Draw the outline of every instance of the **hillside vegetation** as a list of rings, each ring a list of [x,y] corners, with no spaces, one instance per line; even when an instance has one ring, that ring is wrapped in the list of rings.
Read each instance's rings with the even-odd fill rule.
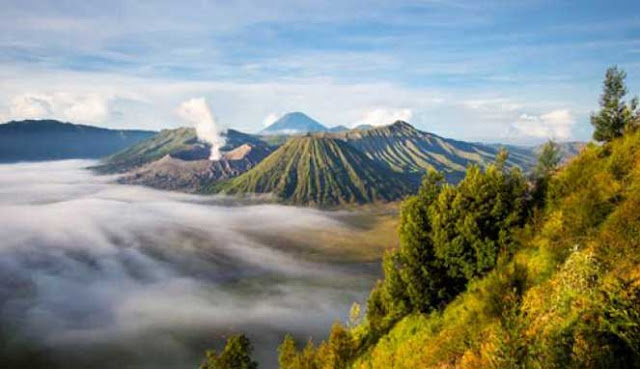
[[[591,146],[552,179],[546,207],[540,214],[534,215],[525,227],[519,229],[511,247],[514,253],[481,279],[472,280],[466,291],[441,310],[426,312],[414,311],[398,319],[393,328],[354,360],[353,366],[359,368],[442,368],[449,367],[472,368],[631,368],[640,366],[640,258],[638,253],[640,245],[640,135],[636,133],[604,147]],[[371,318],[366,324],[354,331],[354,343],[371,332]]]
[[[427,174],[418,193],[404,201],[400,216],[398,248],[387,253],[383,260],[384,276],[373,289],[367,301],[366,314],[357,303],[353,306],[347,326],[337,323],[332,327],[328,340],[316,344],[311,340],[301,347],[291,335],[286,336],[279,349],[279,362],[282,369],[497,368],[640,368],[640,110],[637,98],[625,103],[624,73],[615,67],[608,69],[600,102],[601,110],[590,119],[595,128],[594,138],[603,144],[590,144],[575,158],[559,170],[561,148],[551,141],[542,148],[533,177],[525,178],[518,169],[506,167],[507,155],[504,151],[485,170],[472,165],[458,185],[444,183],[442,175],[436,172]]]
[[[220,185],[213,186],[211,191],[221,191],[229,194],[244,193],[271,193],[288,202],[302,204],[336,205],[346,203],[360,203],[396,200],[411,191],[412,183],[368,158],[356,149],[341,141],[331,138],[310,135],[292,138],[248,172]]]
[[[130,147],[116,153],[107,158],[93,169],[101,173],[124,173],[161,159],[167,155],[184,160],[203,160],[208,159],[210,152],[210,145],[199,141],[194,128],[184,127],[180,128],[163,130],[157,134]],[[229,129],[224,135],[226,142],[223,151],[230,151],[244,144],[249,144],[267,151],[269,145],[258,138],[235,130]]]
[[[381,163],[398,172],[417,175],[420,177],[430,170],[436,170],[442,173],[448,182],[457,182],[462,179],[468,166],[473,164],[483,166],[490,164],[495,158],[501,148],[481,144],[464,142],[441,137],[431,133],[421,131],[403,121],[398,121],[393,124],[386,126],[364,129],[359,129],[333,134],[333,137],[346,141],[372,159]],[[535,160],[535,155],[529,152],[519,152],[509,158],[508,166],[518,166],[525,170],[531,168]]]
[[[504,154],[484,171],[472,166],[457,186],[441,184],[442,176],[433,172],[426,176],[419,193],[404,202],[399,227],[400,247],[386,255],[383,263],[384,277],[370,293],[365,317],[360,317],[358,305],[353,309],[351,329],[336,323],[328,340],[315,347],[311,342],[301,351],[289,335],[280,347],[280,364],[283,369],[318,368],[640,368],[640,203],[640,112],[636,98],[629,105],[622,100],[626,92],[623,72],[612,67],[607,73],[600,112],[592,117],[596,140],[606,141],[602,146],[591,144],[559,172],[554,168],[560,161],[558,146],[551,142],[542,149],[534,178],[529,186],[517,170],[506,170]]]

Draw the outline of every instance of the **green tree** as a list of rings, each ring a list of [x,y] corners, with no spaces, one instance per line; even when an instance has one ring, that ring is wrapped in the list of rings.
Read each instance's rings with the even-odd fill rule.
[[[329,367],[332,369],[344,369],[348,368],[349,363],[354,353],[354,341],[349,331],[345,327],[338,323],[335,323],[332,327],[328,343],[329,353]]]
[[[278,360],[280,369],[295,369],[295,363],[297,356],[297,347],[293,338],[290,334],[286,334],[284,338],[282,344],[278,348]]]
[[[628,103],[623,100],[628,91],[625,83],[626,73],[615,65],[607,69],[603,86],[603,92],[600,98],[600,111],[591,115],[591,123],[595,129],[593,134],[593,138],[598,141],[608,142],[622,135],[626,130],[631,129],[637,126],[638,118],[638,102],[637,98]]]
[[[466,281],[481,275],[494,267],[500,254],[506,254],[511,251],[513,239],[513,230],[524,223],[526,207],[527,186],[523,176],[518,170],[506,171],[500,162],[488,167],[484,172],[477,167],[470,167],[465,178],[456,186],[446,186],[430,208],[429,217],[431,221],[432,233],[435,255],[445,265],[450,278]],[[464,287],[457,284],[453,284],[454,287]]]
[[[251,359],[251,354],[253,350],[253,347],[250,341],[244,334],[229,337],[224,348],[220,354],[214,350],[210,350],[206,352],[206,357],[203,363],[201,364],[200,369],[257,369],[258,366],[256,362]]]
[[[537,158],[537,164],[533,175],[534,189],[532,193],[533,202],[536,207],[540,209],[544,207],[548,189],[552,174],[556,171],[562,159],[560,149],[557,143],[550,139],[548,142],[544,144]]]
[[[535,170],[535,174],[538,178],[542,177],[546,177],[557,170],[562,158],[559,145],[553,140],[549,140],[548,142],[543,145],[541,150],[537,158],[537,162]]]
[[[319,364],[317,358],[316,349],[314,344],[312,340],[309,340],[303,351],[299,354],[294,367],[292,368],[299,369],[319,369]]]
[[[414,310],[425,312],[429,311],[448,298],[447,286],[451,281],[442,279],[445,274],[442,263],[435,257],[431,231],[431,223],[429,213],[429,209],[439,196],[442,188],[443,176],[435,171],[430,171],[426,176],[419,191],[418,195],[409,199],[403,204],[399,229],[400,247],[399,254],[400,274],[404,285],[403,292],[408,298],[408,306]]]

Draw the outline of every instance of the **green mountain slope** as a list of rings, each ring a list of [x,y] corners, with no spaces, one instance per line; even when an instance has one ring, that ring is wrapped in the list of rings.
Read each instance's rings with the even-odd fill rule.
[[[185,160],[200,160],[207,159],[209,155],[209,146],[199,141],[193,128],[182,127],[177,129],[164,130],[149,138],[112,155],[104,160],[104,162],[94,168],[97,172],[106,173],[124,173],[160,159],[170,154],[172,157]],[[224,134],[227,143],[221,150],[230,151],[244,144],[249,144],[255,147],[266,149],[268,145],[258,137],[230,129]]]
[[[212,189],[232,194],[243,193],[272,193],[287,202],[299,204],[333,205],[347,203],[363,203],[377,201],[388,201],[398,199],[412,190],[412,184],[404,178],[371,160],[363,154],[343,141],[321,136],[305,136],[291,139],[248,172]]]
[[[449,182],[457,182],[463,177],[467,167],[472,164],[484,166],[494,161],[499,149],[491,146],[448,139],[430,133],[419,131],[406,122],[400,121],[388,126],[337,133],[332,137],[346,141],[373,160],[383,163],[395,171],[420,175],[432,168],[442,172]],[[535,154],[529,155],[511,155],[507,165],[518,166],[526,170],[532,166],[535,160]]]
[[[369,297],[366,316],[353,315],[351,329],[335,324],[327,341],[301,348],[288,336],[280,347],[281,369],[302,369],[308,361],[317,366],[365,369],[464,368],[640,368],[640,211],[640,130],[603,145],[588,145],[561,170],[548,172],[543,178],[548,185],[544,205],[529,202],[526,187],[516,186],[493,167],[484,173],[474,170],[457,186],[426,181],[418,195],[405,200],[401,214],[399,248],[385,257],[383,264],[385,277],[376,286]]]
[[[636,368],[640,367],[640,214],[640,133],[636,132],[602,147],[592,145],[587,147],[551,180],[547,206],[542,217],[532,220],[520,237],[520,249],[509,262],[501,264],[487,276],[472,283],[467,290],[440,312],[432,314],[413,314],[404,318],[387,334],[355,361],[355,368],[442,368]],[[395,359],[393,367],[387,364]]]

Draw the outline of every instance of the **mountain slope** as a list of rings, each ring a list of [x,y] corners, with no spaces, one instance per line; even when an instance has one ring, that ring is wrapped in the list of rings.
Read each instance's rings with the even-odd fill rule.
[[[110,155],[126,147],[152,136],[156,132],[139,130],[115,130],[83,125],[79,125],[51,120],[27,120],[23,121],[14,121],[0,125],[0,162],[51,160],[82,158],[98,158]]]
[[[346,143],[332,138],[316,136],[305,136],[291,139],[248,172],[211,190],[233,194],[248,193],[272,193],[287,202],[298,204],[333,205],[348,203],[359,203],[396,200],[412,190],[411,184],[399,175],[376,163]]]
[[[511,158],[522,161],[531,163],[531,166],[535,165],[535,160],[540,153],[544,145],[544,144],[533,146],[503,145],[505,144],[490,144],[486,145],[498,150],[504,148],[508,150]],[[566,163],[572,158],[578,155],[580,152],[587,144],[586,142],[576,141],[571,141],[569,142],[555,142],[558,148],[562,163]]]
[[[303,134],[311,132],[322,132],[327,130],[327,128],[315,120],[303,113],[299,112],[291,112],[293,113],[288,113],[261,131],[260,134],[267,135],[279,135],[283,134],[287,135],[296,134]]]
[[[440,311],[430,314],[414,313],[405,317],[374,344],[354,359],[354,368],[559,368],[639,368],[640,359],[640,219],[640,132],[635,132],[603,146],[589,145],[564,168],[551,178],[546,207],[537,218],[531,220],[519,238],[519,249],[509,262],[499,263],[490,274],[471,283],[466,291]]]
[[[256,147],[249,144],[244,144],[228,152],[224,153],[221,159],[213,161],[208,159],[186,160],[169,153],[162,158],[149,163],[118,179],[119,183],[143,185],[160,189],[194,193],[200,192],[206,187],[218,181],[234,177],[240,175],[253,167],[268,155],[271,151],[261,146]]]
[[[333,134],[333,137],[343,140],[356,148],[373,160],[383,163],[393,170],[399,172],[420,175],[432,168],[442,172],[450,182],[456,182],[463,177],[467,167],[472,164],[483,166],[494,161],[499,149],[490,146],[447,139],[430,133],[420,131],[404,121],[397,121],[393,125]],[[519,166],[526,169],[533,165],[534,159],[533,154],[529,157],[515,155],[511,157],[507,164]]]
[[[177,129],[164,130],[149,138],[123,150],[109,157],[94,169],[102,173],[123,173],[140,167],[169,155],[175,158],[185,160],[198,160],[209,159],[210,145],[199,141],[193,128],[182,127]],[[244,144],[249,144],[262,150],[268,150],[268,145],[257,137],[230,129],[224,135],[227,141],[223,151],[232,150]]]
[[[327,129],[327,132],[337,133],[341,132],[345,132],[350,130],[351,129],[343,125],[339,125]]]

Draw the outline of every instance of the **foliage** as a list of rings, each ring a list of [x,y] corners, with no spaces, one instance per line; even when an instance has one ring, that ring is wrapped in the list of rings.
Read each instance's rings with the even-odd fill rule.
[[[417,195],[406,200],[403,204],[399,229],[400,248],[385,255],[383,262],[384,280],[378,284],[372,293],[368,302],[367,320],[374,340],[377,332],[383,332],[404,316],[412,312],[427,313],[443,306],[466,288],[468,282],[492,269],[501,255],[508,255],[512,250],[514,230],[523,224],[525,217],[527,190],[525,179],[518,170],[506,171],[505,164],[509,154],[501,151],[495,163],[483,171],[473,166],[468,169],[466,177],[456,186],[443,185],[443,176],[433,171],[427,174]]]
[[[548,190],[549,183],[553,174],[555,173],[562,159],[560,147],[555,141],[549,139],[542,147],[538,156],[537,163],[533,175],[533,180],[534,188],[532,192],[532,201],[535,207],[539,209],[543,208]]]
[[[471,165],[477,165],[484,168],[493,162],[498,150],[494,146],[459,141],[441,137],[428,132],[422,132],[404,121],[398,121],[393,124],[364,130],[346,131],[331,135],[345,141],[377,162],[383,163],[394,171],[422,176],[432,170],[440,172],[448,182],[457,183],[463,178],[467,167]],[[509,158],[508,165],[520,167],[527,170],[531,168],[535,158],[530,152],[520,151]]]
[[[601,110],[596,114],[591,114],[591,123],[595,128],[593,136],[595,140],[608,142],[618,137],[622,136],[625,130],[635,129],[638,125],[638,120],[640,116],[638,113],[638,99],[634,98],[628,103],[623,100],[628,91],[625,83],[626,73],[621,69],[616,66],[612,66],[607,70],[603,86],[603,92],[600,98],[600,104]]]
[[[522,232],[512,233],[520,245],[510,257],[499,258],[493,269],[483,276],[471,280],[464,291],[455,298],[442,310],[429,313],[413,312],[401,319],[353,361],[355,368],[640,368],[640,211],[640,132],[628,133],[604,146],[591,145],[565,167],[549,175],[548,201],[544,206],[541,218],[526,225]]]
[[[278,350],[279,354],[279,367],[282,369],[345,369],[349,367],[356,350],[355,342],[350,331],[339,323],[334,323],[328,340],[321,343],[317,348],[311,339],[302,351],[298,351],[297,347],[293,339],[290,335],[286,335]]]
[[[248,338],[244,335],[237,335],[229,337],[223,350],[219,353],[213,349],[206,352],[206,357],[203,363],[201,364],[200,369],[257,369],[257,363],[251,359],[251,355],[253,348]]]
[[[538,155],[536,167],[534,173],[537,178],[548,177],[555,172],[558,167],[560,163],[562,158],[559,146],[554,140],[550,140],[543,145],[539,155]]]
[[[213,189],[232,194],[257,193],[273,193],[285,202],[307,205],[321,205],[328,206],[349,203],[361,203],[396,200],[416,189],[400,174],[394,172],[369,158],[345,142],[331,138],[319,136],[303,136],[292,138],[251,170]]]
[[[544,178],[543,203],[531,201],[528,184],[519,171],[505,169],[506,153],[501,153],[494,164],[484,170],[471,166],[463,180],[456,186],[442,184],[442,176],[432,172],[426,176],[418,194],[404,201],[399,227],[400,247],[383,258],[384,278],[376,284],[367,302],[366,319],[359,325],[349,329],[334,324],[329,340],[316,347],[311,341],[303,351],[297,351],[291,337],[285,338],[280,351],[287,369],[310,368],[408,368],[577,368],[640,368],[640,205],[640,132],[626,125],[621,131],[605,133],[607,145],[589,145],[575,159],[559,170],[557,152],[552,142],[543,150],[535,181]],[[624,73],[614,68],[607,73],[603,106],[611,107],[624,96]]]

